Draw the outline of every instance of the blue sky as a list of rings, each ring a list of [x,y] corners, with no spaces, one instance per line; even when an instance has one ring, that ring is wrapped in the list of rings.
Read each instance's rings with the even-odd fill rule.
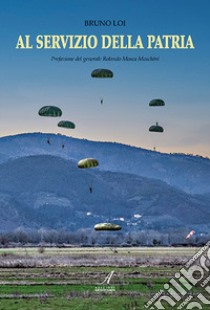
[[[27,132],[44,132],[61,133],[75,137],[101,141],[113,141],[150,149],[154,147],[161,152],[181,152],[210,156],[210,39],[210,0],[185,0],[170,1],[166,0],[129,1],[63,0],[35,0],[31,1],[21,0],[2,0],[0,4],[0,28],[1,42],[0,53],[1,69],[0,74],[1,136]],[[60,35],[77,34],[96,35],[99,39],[102,34],[109,34],[140,35],[145,43],[148,34],[161,35],[168,34],[191,35],[196,49],[115,49],[101,50],[100,45],[95,49],[80,49],[76,50],[66,49],[15,49],[19,35],[30,35],[33,45],[38,34]],[[84,63],[80,61],[60,62],[50,61],[52,57],[101,57],[105,56],[118,57],[158,57],[159,61],[120,62],[114,61],[95,61]],[[57,127],[57,123],[60,119],[38,117],[38,109],[45,105],[55,105],[61,107],[63,111],[62,119],[67,119],[76,123],[76,130],[66,131]],[[126,27],[84,27],[84,20],[126,20]],[[114,79],[91,79],[91,71],[100,67],[111,69],[114,73]],[[151,108],[148,104],[152,98],[163,98],[167,104],[162,108]],[[150,133],[147,129],[157,121],[166,129],[163,134]],[[104,105],[100,104],[100,97],[104,97]]]

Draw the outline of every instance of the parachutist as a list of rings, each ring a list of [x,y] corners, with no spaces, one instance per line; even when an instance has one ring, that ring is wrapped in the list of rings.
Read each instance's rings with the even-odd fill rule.
[[[101,104],[103,104],[103,97],[100,101]]]

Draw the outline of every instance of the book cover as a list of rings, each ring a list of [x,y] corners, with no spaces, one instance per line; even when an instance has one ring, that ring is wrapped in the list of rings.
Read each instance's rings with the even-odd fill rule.
[[[0,267],[2,271],[0,293],[3,309],[120,309],[188,309],[208,304],[208,267],[189,259],[198,252],[197,246],[203,246],[203,251],[198,254],[201,262],[208,258],[210,218],[210,163],[209,159],[210,99],[210,4],[208,0],[145,1],[47,0],[5,0],[0,3],[1,62],[0,87],[1,117],[0,158],[0,246]],[[196,284],[204,295],[188,296]],[[185,287],[181,281],[181,275],[191,282]],[[200,272],[200,282],[193,277],[194,270]],[[179,264],[179,272],[175,276],[172,267]],[[162,264],[167,272],[167,278],[161,268]]]

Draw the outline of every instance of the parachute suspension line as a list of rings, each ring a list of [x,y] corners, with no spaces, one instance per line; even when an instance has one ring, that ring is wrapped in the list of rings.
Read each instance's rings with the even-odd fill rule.
[[[165,104],[164,100],[160,99],[153,99],[149,102],[149,106],[152,107],[160,107],[165,106]],[[155,125],[153,125],[149,127],[149,131],[152,132],[162,133],[164,132],[164,128],[157,123],[159,122],[156,122]],[[153,150],[156,151],[156,147],[154,147]]]
[[[98,166],[99,164],[98,160],[93,158],[83,158],[85,159],[81,159],[77,164],[78,168],[82,169],[93,168]],[[89,194],[93,193],[93,190],[92,181],[91,184],[88,184]]]
[[[92,78],[101,79],[105,79],[109,78],[107,79],[113,78],[114,74],[113,73],[110,69],[99,68],[97,69],[96,69],[91,72],[91,76]],[[103,104],[104,102],[103,97],[100,98],[100,103]]]

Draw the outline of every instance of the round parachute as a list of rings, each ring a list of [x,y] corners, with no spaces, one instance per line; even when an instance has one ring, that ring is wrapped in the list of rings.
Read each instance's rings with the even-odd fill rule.
[[[107,69],[96,69],[92,71],[91,76],[91,77],[96,78],[112,78],[113,76],[113,72],[111,70]]]
[[[55,106],[45,106],[41,108],[38,113],[40,116],[44,116],[57,117],[62,115],[62,113],[61,109]]]
[[[164,106],[165,104],[165,102],[161,99],[154,99],[149,102],[149,106]]]
[[[61,121],[57,124],[59,128],[60,127],[61,127],[69,129],[74,129],[76,127],[74,123],[70,121]]]
[[[112,231],[121,230],[121,226],[116,224],[110,223],[98,223],[100,224],[96,224],[94,227],[95,230],[98,231]]]
[[[92,158],[86,158],[81,160],[80,160],[77,165],[79,169],[80,168],[88,168],[95,167],[99,165],[99,163],[96,159]]]
[[[162,133],[164,131],[163,127],[159,126],[157,122],[156,125],[152,125],[149,129],[150,132],[157,132]]]

